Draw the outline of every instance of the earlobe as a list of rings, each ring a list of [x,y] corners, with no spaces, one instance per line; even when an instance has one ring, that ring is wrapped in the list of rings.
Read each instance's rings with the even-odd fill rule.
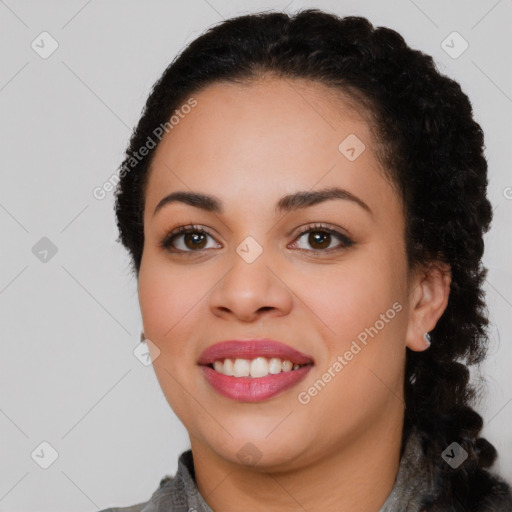
[[[406,337],[406,346],[412,350],[417,351],[421,351],[428,350],[432,341],[435,346],[435,341],[429,333],[434,329],[439,319],[446,309],[449,299],[451,279],[451,270],[449,266],[441,262],[437,262],[418,273],[413,283],[414,291],[411,295],[410,314]]]

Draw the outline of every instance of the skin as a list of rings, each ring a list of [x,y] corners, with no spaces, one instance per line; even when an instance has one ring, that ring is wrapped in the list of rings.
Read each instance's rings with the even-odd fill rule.
[[[217,83],[193,95],[198,104],[160,141],[152,164],[145,198],[144,221],[145,243],[137,286],[145,336],[149,342],[154,368],[165,397],[190,434],[198,490],[215,511],[255,510],[345,510],[378,511],[391,491],[398,469],[404,412],[403,385],[406,347],[419,352],[428,348],[422,334],[433,329],[447,305],[451,277],[440,266],[411,272],[407,265],[404,237],[405,223],[402,200],[379,166],[368,123],[328,88],[310,80],[266,78],[248,85]],[[260,404],[236,402],[217,393],[205,379],[197,362],[202,351],[220,340],[265,337],[283,342],[311,356],[316,363],[303,382]],[[403,307],[307,405],[297,399],[348,350],[358,334],[373,325],[396,301]],[[285,194],[340,186],[366,202],[372,214],[353,201],[337,199],[278,215],[273,207]],[[177,201],[152,214],[161,199],[174,191],[191,191],[214,195],[222,201],[223,213],[212,213]],[[163,249],[159,242],[173,229],[192,223],[209,231],[206,248],[199,251],[182,234],[174,244],[192,256]],[[334,235],[327,243],[330,252],[308,242],[308,235],[297,235],[298,228],[320,223],[349,236],[355,245],[344,247]],[[250,265],[235,250],[249,234],[262,246],[263,253]],[[367,148],[352,162],[337,147],[349,134],[355,134]],[[254,460],[241,460],[237,455],[246,442],[256,447]]]

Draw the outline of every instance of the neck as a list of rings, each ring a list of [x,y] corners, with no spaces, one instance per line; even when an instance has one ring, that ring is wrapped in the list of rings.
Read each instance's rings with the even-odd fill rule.
[[[399,467],[403,419],[398,423],[382,422],[363,432],[359,432],[351,440],[344,440],[344,445],[336,449],[330,447],[316,459],[297,469],[264,472],[253,467],[242,466],[222,457],[195,438],[190,437],[194,462],[196,483],[200,493],[211,508],[219,512],[239,511],[241,507],[248,512],[266,510],[271,511],[290,512],[302,509],[310,512],[330,510],[363,510],[367,512],[378,512],[393,488]]]

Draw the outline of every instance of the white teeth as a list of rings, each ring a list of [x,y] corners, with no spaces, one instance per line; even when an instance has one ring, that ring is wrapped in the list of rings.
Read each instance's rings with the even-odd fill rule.
[[[291,371],[293,366],[292,362],[288,360],[284,360],[282,363],[282,368],[284,372],[286,372]]]
[[[234,376],[237,377],[246,377],[250,375],[250,363],[248,360],[244,359],[236,359],[234,365]]]
[[[267,360],[263,357],[259,357],[251,361],[250,368],[250,377],[263,377],[268,375],[268,364]]]
[[[282,362],[280,358],[271,358],[269,364],[269,373],[273,374],[277,374],[281,372],[282,366]]]
[[[234,374],[234,364],[233,360],[228,358],[224,360],[223,368],[224,369],[220,371],[225,375],[229,376],[233,376]]]
[[[283,360],[274,357],[269,360],[264,357],[258,357],[252,360],[244,359],[232,359],[218,360],[213,363],[214,369],[218,372],[228,376],[241,377],[246,377],[250,376],[254,378],[264,377],[270,374],[277,374],[283,372],[287,372],[298,369],[302,366],[298,364],[294,364],[289,360]]]

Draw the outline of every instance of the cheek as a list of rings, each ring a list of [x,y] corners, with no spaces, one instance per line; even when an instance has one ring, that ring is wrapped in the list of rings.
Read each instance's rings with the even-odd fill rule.
[[[191,328],[191,320],[193,316],[194,307],[198,306],[207,289],[201,278],[202,274],[198,272],[191,272],[183,267],[174,265],[171,271],[171,266],[156,258],[142,260],[138,283],[138,296],[146,337],[153,338],[160,343],[166,344],[178,336],[186,329]]]
[[[397,311],[404,308],[403,278],[401,267],[396,260],[396,256],[386,256],[384,252],[361,251],[355,256],[334,266],[326,267],[319,272],[302,273],[296,277],[294,290],[300,298],[317,317],[319,326],[324,326],[329,339],[340,348],[378,322],[377,327],[383,334],[402,329],[402,315]],[[382,313],[386,318],[381,320]]]
[[[404,342],[406,322],[406,312],[400,278],[400,269],[395,259],[381,254],[378,258],[370,254],[360,255],[348,264],[329,271],[324,279],[300,279],[300,296],[319,320],[314,322],[326,333],[323,339],[325,352],[317,372],[304,386],[303,391],[321,389],[306,409],[315,417],[327,422],[344,417],[344,428],[355,429],[370,418],[376,419],[383,410],[401,403],[401,380],[404,366],[405,350]],[[331,433],[333,442],[337,434],[334,428]],[[318,420],[318,429],[323,428]],[[318,384],[319,380],[328,384]]]
[[[355,422],[361,421],[364,414],[377,414],[382,408],[382,404],[399,396],[405,356],[404,338],[407,323],[403,281],[405,275],[402,263],[397,260],[397,254],[391,254],[391,250],[383,247],[378,251],[360,251],[356,257],[326,272],[325,279],[300,279],[300,295],[320,320],[316,324],[324,330],[324,356],[314,380],[326,373],[325,377],[330,382],[315,407],[331,407],[334,414],[352,417]]]
[[[193,415],[200,415],[201,410],[197,410],[187,394],[183,392],[183,387],[190,378],[190,368],[195,363],[194,344],[189,342],[197,332],[197,321],[194,306],[198,306],[207,289],[199,285],[200,281],[199,273],[181,272],[179,267],[175,266],[171,272],[169,265],[164,262],[159,262],[157,257],[152,258],[146,257],[141,264],[138,282],[138,295],[145,336],[153,342],[158,351],[150,344],[149,347],[153,361],[153,368],[169,405],[184,424],[189,426],[194,424]]]

